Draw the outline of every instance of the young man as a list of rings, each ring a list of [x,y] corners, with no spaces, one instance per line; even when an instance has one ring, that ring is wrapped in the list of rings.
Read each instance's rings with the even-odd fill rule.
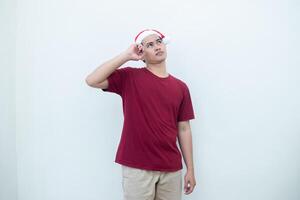
[[[193,190],[196,184],[194,173],[192,146],[192,138],[189,120],[195,118],[191,99],[188,87],[185,83],[167,72],[166,65],[167,50],[166,47],[166,37],[158,31],[153,29],[147,29],[140,32],[135,38],[135,42],[126,50],[115,57],[105,62],[92,72],[86,79],[88,85],[95,88],[100,88],[104,91],[116,93],[121,96],[123,105],[124,123],[120,141],[116,155],[115,162],[121,164],[122,168],[124,199],[129,200],[181,200],[182,188],[182,157],[176,143],[178,138],[179,145],[186,165],[187,171],[184,177],[184,186],[185,194],[190,194]],[[145,67],[135,68],[128,66],[118,69],[118,68],[129,60],[142,60],[146,65]]]

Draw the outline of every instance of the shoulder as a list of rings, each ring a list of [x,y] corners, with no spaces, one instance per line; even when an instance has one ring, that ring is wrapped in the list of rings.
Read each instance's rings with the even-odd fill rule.
[[[125,67],[121,67],[116,70],[120,71],[124,71],[125,72],[132,71],[134,68],[130,66],[123,66]]]
[[[123,66],[125,67],[121,67],[117,69],[118,71],[127,72],[136,72],[140,71],[140,68],[138,68],[130,66]]]
[[[126,66],[122,68],[122,70],[123,68],[125,72],[126,70],[126,74],[127,74],[131,77],[136,77],[143,76],[144,74],[144,67],[138,67]]]
[[[185,83],[186,82],[181,79],[172,75],[173,79],[181,90],[187,90],[188,89],[188,85]]]
[[[111,74],[117,74],[123,77],[126,77],[132,74],[132,72],[136,71],[134,70],[136,69],[130,66],[124,66],[123,68],[123,66],[118,68]]]

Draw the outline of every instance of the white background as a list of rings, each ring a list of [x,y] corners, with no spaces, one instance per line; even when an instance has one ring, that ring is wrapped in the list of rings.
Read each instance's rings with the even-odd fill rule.
[[[300,118],[299,69],[299,29],[300,5],[298,1],[271,0],[185,1],[136,1],[13,0],[0,0],[1,36],[0,87],[1,91],[0,138],[0,200],[77,200],[122,199],[121,168],[114,160],[121,133],[123,120],[121,98],[117,95],[89,87],[85,82],[85,77],[100,64],[125,50],[133,41],[135,35],[144,28],[155,28],[170,36],[173,40],[168,46],[167,68],[170,73],[186,82],[191,93],[196,119],[191,121],[193,139],[195,172],[197,184],[193,193],[188,196],[183,195],[183,199],[198,200],[300,200],[300,135],[299,122]],[[143,62],[132,62],[125,65],[143,66]]]

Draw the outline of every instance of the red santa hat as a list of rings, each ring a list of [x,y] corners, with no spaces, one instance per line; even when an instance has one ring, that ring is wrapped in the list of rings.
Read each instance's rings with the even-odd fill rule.
[[[165,36],[165,35],[158,31],[154,29],[146,29],[144,30],[143,30],[137,34],[134,40],[136,44],[141,44],[142,40],[146,37],[150,35],[155,34],[159,36],[163,41],[166,44],[170,43],[170,38]]]

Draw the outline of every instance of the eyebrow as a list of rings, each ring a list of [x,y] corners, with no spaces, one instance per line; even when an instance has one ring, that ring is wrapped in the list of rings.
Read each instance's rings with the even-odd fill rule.
[[[150,43],[153,43],[154,41],[151,41],[153,42],[149,42],[144,45],[147,45]],[[159,38],[155,40],[155,41],[159,40],[162,40],[160,37]]]

